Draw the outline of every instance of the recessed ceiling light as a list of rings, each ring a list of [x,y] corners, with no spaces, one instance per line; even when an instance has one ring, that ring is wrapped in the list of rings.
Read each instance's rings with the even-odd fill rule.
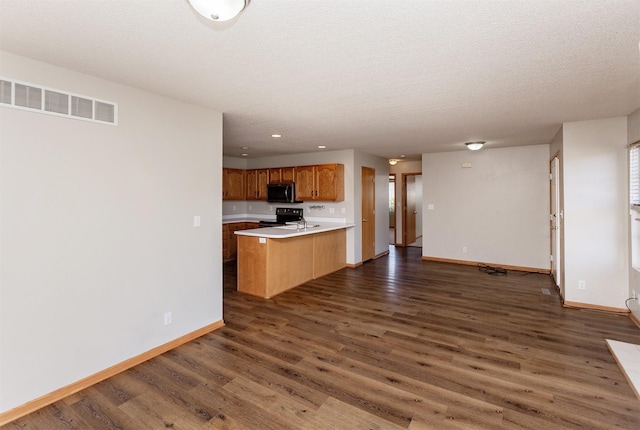
[[[319,144],[318,149],[326,149],[326,146],[324,145],[320,145]]]
[[[407,156],[403,155],[400,155],[400,158],[404,158]]]
[[[272,134],[271,137],[274,138],[280,138],[283,136],[280,134]]]
[[[244,146],[240,148],[243,150],[247,150],[250,148],[246,146]]]
[[[248,153],[242,153],[241,155],[244,157],[248,156]]]

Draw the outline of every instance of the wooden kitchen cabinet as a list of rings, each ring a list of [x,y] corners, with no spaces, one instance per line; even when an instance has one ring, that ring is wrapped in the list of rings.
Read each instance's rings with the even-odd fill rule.
[[[267,196],[267,185],[269,182],[269,169],[255,169],[246,171],[246,200],[266,200]]]
[[[344,164],[327,164],[325,165],[303,166],[296,166],[295,171],[296,195],[297,199],[302,200],[335,201],[344,201]]]
[[[283,167],[281,168],[273,168],[269,169],[269,183],[291,183],[295,182],[295,167]]]
[[[237,237],[234,231],[258,228],[259,224],[252,222],[239,222],[237,223],[228,223],[222,225],[223,231],[222,238],[223,236],[223,261],[229,261],[237,259]]]
[[[246,175],[245,170],[241,169],[223,168],[223,200],[245,200],[245,187]]]

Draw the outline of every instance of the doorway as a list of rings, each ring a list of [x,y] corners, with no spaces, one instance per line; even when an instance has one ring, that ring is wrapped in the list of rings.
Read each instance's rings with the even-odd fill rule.
[[[362,204],[361,202],[362,216],[361,228],[362,234],[362,263],[375,258],[375,169],[367,167],[362,167],[361,173],[362,187]]]
[[[396,174],[389,174],[389,245],[396,245],[396,213],[395,209],[396,193]]]
[[[560,183],[560,164],[559,153],[550,161],[550,229],[551,261],[551,274],[559,291],[562,298],[564,299],[564,292],[562,280],[561,248],[562,226],[562,220],[563,216],[560,199],[560,192],[561,188]]]

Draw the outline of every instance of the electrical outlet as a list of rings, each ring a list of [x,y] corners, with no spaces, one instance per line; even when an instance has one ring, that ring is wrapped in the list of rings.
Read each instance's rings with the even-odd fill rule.
[[[578,289],[581,290],[586,290],[586,282],[583,280],[579,280],[578,283]]]
[[[164,325],[168,325],[172,323],[172,312],[166,312],[164,315]]]
[[[468,248],[465,246],[463,246],[462,251],[463,253],[467,253],[468,252]]]

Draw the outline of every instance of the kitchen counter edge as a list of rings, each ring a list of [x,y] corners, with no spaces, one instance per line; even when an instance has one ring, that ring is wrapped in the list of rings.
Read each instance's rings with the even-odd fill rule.
[[[352,223],[315,223],[312,225],[319,225],[316,227],[309,227],[306,229],[303,228],[298,230],[285,229],[276,227],[270,227],[253,229],[236,231],[235,234],[238,235],[278,239],[282,239],[308,235],[342,229],[350,228],[356,225]]]

